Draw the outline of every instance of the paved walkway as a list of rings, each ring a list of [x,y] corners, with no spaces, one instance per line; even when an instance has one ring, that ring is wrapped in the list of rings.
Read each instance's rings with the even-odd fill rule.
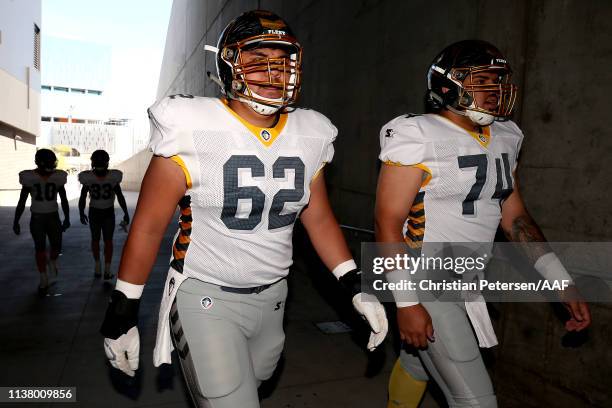
[[[64,405],[68,407],[189,407],[179,367],[175,365],[156,368],[151,363],[160,297],[170,254],[170,240],[176,227],[169,228],[142,299],[139,326],[142,341],[140,370],[133,380],[109,368],[105,360],[99,328],[113,285],[93,277],[93,262],[89,249],[90,241],[88,228],[79,223],[76,199],[70,202],[72,226],[64,236],[63,253],[59,261],[60,275],[47,297],[39,298],[36,293],[38,280],[33,253],[33,244],[28,231],[29,208],[21,219],[22,235],[14,236],[11,227],[15,207],[0,207],[0,296],[4,306],[0,311],[0,328],[2,335],[0,343],[0,386],[76,386],[78,402]],[[367,333],[323,334],[314,324],[318,322],[343,320],[351,324],[359,323],[351,318],[350,308],[338,299],[334,280],[314,259],[305,239],[298,233],[296,239],[296,264],[289,280],[290,296],[287,303],[285,328],[287,337],[283,359],[273,379],[262,386],[262,408],[334,407],[386,407],[386,382],[395,357],[391,335],[380,352],[366,353],[360,346],[365,345]],[[127,234],[118,229],[115,235],[115,256],[113,260],[113,271],[117,270],[120,253]],[[125,193],[132,215],[137,197],[137,193]],[[428,394],[422,407],[438,407]],[[31,407],[64,406],[60,404],[27,404]],[[117,208],[118,218],[122,211]]]

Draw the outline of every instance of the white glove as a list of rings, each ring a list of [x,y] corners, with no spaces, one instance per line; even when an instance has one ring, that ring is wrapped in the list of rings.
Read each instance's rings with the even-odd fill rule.
[[[133,378],[139,365],[140,339],[138,329],[135,325],[125,333],[115,340],[108,338],[104,338],[104,347],[106,355],[113,367],[122,371]]]
[[[388,331],[388,322],[384,307],[375,296],[365,293],[358,293],[353,297],[352,302],[355,309],[369,324],[372,332],[370,335],[369,341],[367,347],[369,351],[375,350],[384,340]]]

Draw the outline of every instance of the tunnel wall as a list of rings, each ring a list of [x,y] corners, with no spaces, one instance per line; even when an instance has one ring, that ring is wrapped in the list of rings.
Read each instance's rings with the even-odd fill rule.
[[[379,132],[382,125],[401,113],[422,112],[426,70],[433,57],[447,44],[461,39],[480,38],[496,44],[511,63],[520,92],[514,119],[526,133],[518,169],[522,194],[529,210],[551,241],[603,241],[612,239],[610,195],[612,178],[606,164],[612,157],[612,142],[608,122],[612,77],[612,4],[608,1],[549,0],[508,2],[479,0],[452,1],[352,0],[242,0],[174,0],[157,97],[179,93],[210,96],[219,94],[216,85],[205,78],[206,71],[215,72],[214,58],[203,51],[204,44],[215,44],[222,28],[237,14],[256,7],[273,11],[287,19],[304,47],[304,87],[300,104],[323,112],[339,127],[335,158],[326,175],[333,207],[341,223],[372,230],[374,198],[378,170]],[[562,346],[563,327],[553,308],[546,304],[498,304],[499,317],[495,322],[501,343],[493,352],[493,377],[501,406],[543,406],[548,403],[561,407],[612,406],[609,383],[612,373],[612,354],[609,337],[612,309],[609,304],[592,305],[594,321],[585,344],[576,348]]]

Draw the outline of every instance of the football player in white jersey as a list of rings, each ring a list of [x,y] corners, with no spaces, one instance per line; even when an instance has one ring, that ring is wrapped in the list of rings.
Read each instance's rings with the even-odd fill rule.
[[[35,163],[37,168],[33,170],[24,170],[19,173],[19,181],[22,186],[20,197],[16,209],[13,226],[13,231],[19,236],[20,228],[19,221],[24,211],[28,195],[31,195],[31,209],[30,231],[34,241],[37,268],[40,274],[39,293],[42,295],[46,294],[48,287],[46,241],[49,237],[50,248],[49,259],[49,270],[56,278],[58,273],[56,261],[61,251],[62,232],[70,227],[69,207],[64,185],[67,181],[67,173],[62,170],[56,170],[57,159],[53,151],[46,149],[39,149],[35,155]],[[58,210],[57,197],[59,193],[65,221],[60,221]]]
[[[79,203],[80,220],[85,226],[89,223],[91,234],[91,249],[95,262],[94,277],[101,277],[100,246],[100,237],[103,236],[104,246],[104,280],[112,279],[111,266],[113,251],[113,238],[115,223],[114,201],[116,196],[118,202],[124,213],[122,224],[126,226],[129,222],[129,215],[126,202],[120,186],[123,174],[120,170],[108,169],[110,158],[107,152],[103,150],[96,150],[90,155],[92,170],[87,170],[79,173],[78,177],[82,187]],[[89,216],[85,215],[86,198],[88,194],[90,198],[89,207]]]
[[[469,40],[450,45],[435,58],[429,69],[427,101],[432,114],[400,116],[383,126],[380,134],[382,166],[377,189],[376,212],[376,241],[388,243],[403,242],[420,251],[424,242],[492,242],[499,224],[510,241],[525,242],[542,242],[530,256],[536,270],[548,278],[572,279],[546,243],[541,231],[526,210],[521,198],[516,176],[516,166],[523,136],[522,132],[510,118],[516,95],[516,86],[510,82],[511,69],[503,55],[492,45],[483,41]],[[484,301],[476,302],[420,302],[416,299],[400,299],[397,303],[397,318],[401,339],[418,351],[418,357],[403,350],[390,378],[388,407],[416,407],[424,392],[429,373],[443,390],[449,407],[496,407],[497,403],[493,388],[477,347],[491,347],[497,343]],[[588,304],[577,300],[575,288],[571,287],[561,295],[571,316],[566,325],[567,330],[582,330],[590,324]]]
[[[259,408],[257,387],[272,375],[285,344],[282,323],[287,289],[286,276],[292,263],[292,234],[295,220],[299,217],[321,259],[337,278],[347,297],[368,322],[372,330],[368,348],[373,349],[381,343],[387,331],[387,322],[383,306],[374,298],[360,293],[359,274],[328,201],[323,167],[332,160],[337,130],[327,118],[313,110],[292,108],[300,92],[302,49],[285,22],[273,13],[257,10],[241,14],[224,29],[216,47],[205,47],[216,54],[218,79],[226,99],[177,95],[165,98],[151,107],[149,113],[152,125],[151,146],[154,156],[145,176],[133,222],[122,257],[117,284],[101,330],[107,355],[113,366],[133,376],[138,366],[139,335],[136,326],[139,300],[168,222],[179,204],[181,212],[160,311],[154,364],[170,363],[173,342],[195,405],[199,407],[230,408]]]

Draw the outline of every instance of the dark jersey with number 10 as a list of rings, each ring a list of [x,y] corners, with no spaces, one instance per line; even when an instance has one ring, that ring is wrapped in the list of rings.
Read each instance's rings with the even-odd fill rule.
[[[67,180],[67,172],[60,170],[54,170],[49,176],[42,176],[35,170],[24,170],[19,173],[19,182],[25,187],[30,189],[31,201],[31,212],[36,213],[52,213],[58,211],[58,204],[57,202],[58,190],[66,184]]]

